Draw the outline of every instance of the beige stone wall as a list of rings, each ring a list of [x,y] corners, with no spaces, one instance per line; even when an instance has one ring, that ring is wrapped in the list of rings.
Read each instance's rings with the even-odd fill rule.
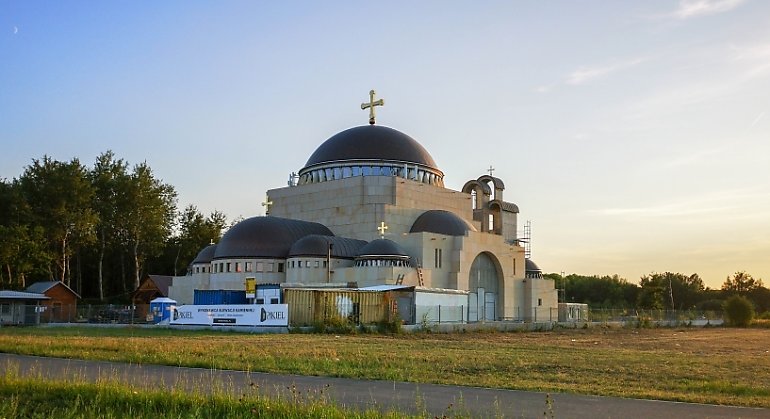
[[[177,302],[178,305],[193,304],[194,300],[194,289],[209,289],[209,274],[192,274],[194,275],[182,276],[176,276],[172,278],[172,285],[169,286],[169,297]]]
[[[521,298],[522,314],[523,319],[527,321],[545,321],[556,320],[558,316],[557,310],[558,306],[557,297],[557,291],[553,280],[549,279],[531,278],[527,278],[523,280],[523,290]]]
[[[270,190],[267,194],[273,203],[270,208],[269,215],[321,223],[330,228],[335,235],[370,241],[380,237],[377,227],[384,221],[388,228],[384,237],[398,241],[402,235],[408,233],[417,217],[427,210],[440,209],[453,212],[472,223],[472,213],[469,194],[397,177],[379,176],[359,176],[344,179]]]

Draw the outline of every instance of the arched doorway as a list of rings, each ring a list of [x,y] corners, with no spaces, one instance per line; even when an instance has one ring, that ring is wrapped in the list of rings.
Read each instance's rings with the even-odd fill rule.
[[[480,253],[475,259],[471,265],[469,282],[469,300],[468,321],[496,320],[500,301],[500,291],[502,290],[498,266],[493,256],[487,253]]]

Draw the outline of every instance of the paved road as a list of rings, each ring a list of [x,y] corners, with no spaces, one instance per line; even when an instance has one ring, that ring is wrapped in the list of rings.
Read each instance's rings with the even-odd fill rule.
[[[271,374],[236,371],[76,360],[0,354],[0,375],[10,368],[22,375],[31,375],[63,380],[72,379],[95,381],[101,379],[119,380],[133,385],[150,388],[183,389],[189,391],[209,391],[213,388],[239,395],[255,391],[268,396],[292,397],[297,394],[300,399],[317,399],[322,397],[341,405],[357,408],[375,407],[384,411],[392,409],[413,413],[427,412],[431,417],[458,412],[475,417],[543,418],[546,410],[546,393],[453,386]],[[560,418],[770,418],[770,409],[759,409],[644,400],[559,394],[551,396],[553,417]]]

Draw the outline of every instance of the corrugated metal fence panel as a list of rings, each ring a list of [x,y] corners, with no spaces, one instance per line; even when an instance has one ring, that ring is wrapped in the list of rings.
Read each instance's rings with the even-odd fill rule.
[[[194,305],[219,305],[242,304],[246,304],[247,302],[245,291],[235,290],[195,290],[194,291]]]
[[[391,311],[389,293],[378,291],[332,290],[284,289],[284,302],[289,305],[289,320],[292,326],[311,325],[315,322],[323,322],[334,319],[348,319],[357,324],[369,324],[388,320]]]
[[[295,326],[305,326],[313,324],[313,316],[315,309],[314,295],[313,290],[301,289],[286,289],[284,292],[284,303],[288,304],[290,325]]]

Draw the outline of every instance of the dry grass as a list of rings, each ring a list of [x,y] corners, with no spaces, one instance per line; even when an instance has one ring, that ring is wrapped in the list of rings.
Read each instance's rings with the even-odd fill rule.
[[[0,329],[0,351],[38,355],[271,372],[480,386],[528,390],[552,391],[736,405],[770,407],[770,330],[717,328],[695,329],[596,329],[524,333],[482,333],[387,335],[248,335],[231,333],[146,331],[138,329],[109,330],[81,329]]]

